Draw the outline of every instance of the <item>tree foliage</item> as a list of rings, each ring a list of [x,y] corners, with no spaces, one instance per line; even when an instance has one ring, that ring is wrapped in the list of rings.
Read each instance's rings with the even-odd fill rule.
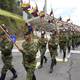
[[[20,27],[21,23],[20,23],[20,20],[17,20],[22,18],[20,16],[14,15],[14,13],[20,15],[21,12],[21,9],[17,6],[16,0],[0,0],[0,7],[1,9],[0,10],[2,11],[0,12],[0,24],[3,24],[3,23],[6,24],[11,29],[12,32],[17,32],[19,30],[19,27]],[[1,10],[2,8],[3,10]],[[9,12],[11,12],[10,14]],[[9,11],[9,12],[6,11]],[[5,10],[5,11],[4,11]],[[1,15],[2,14],[2,15]]]

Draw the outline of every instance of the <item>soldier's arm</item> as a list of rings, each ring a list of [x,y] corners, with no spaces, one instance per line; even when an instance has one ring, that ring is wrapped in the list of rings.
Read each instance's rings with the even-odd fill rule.
[[[4,47],[3,49],[0,45],[0,51],[4,51]]]
[[[14,45],[12,41],[9,43],[9,49],[12,49]]]
[[[25,53],[24,50],[20,49],[19,51],[23,54]]]
[[[24,41],[22,44],[22,48],[24,48],[19,50],[22,54],[25,53],[24,49],[26,46],[25,47],[26,43]]]

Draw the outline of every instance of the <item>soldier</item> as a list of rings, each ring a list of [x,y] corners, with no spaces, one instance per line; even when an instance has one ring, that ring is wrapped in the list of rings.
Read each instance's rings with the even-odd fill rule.
[[[23,54],[23,64],[25,69],[27,73],[27,77],[26,80],[36,80],[35,74],[34,73],[36,65],[36,54],[38,51],[38,46],[37,42],[35,42],[32,38],[32,34],[31,36],[30,32],[26,32],[26,34],[24,36],[25,40],[22,44],[23,51],[22,49],[21,51]]]
[[[67,42],[68,53],[70,53],[71,47],[71,43],[72,43],[71,39],[72,35],[71,37],[71,31],[69,27],[68,28],[67,33],[67,37],[68,41]]]
[[[39,68],[42,68],[43,64],[43,60],[45,59],[45,64],[47,61],[47,59],[45,55],[46,49],[47,39],[45,37],[45,32],[44,30],[41,34],[41,38],[39,40],[39,48],[41,55],[41,59]]]
[[[1,45],[0,43],[0,49],[2,56],[2,60],[4,64],[3,68],[2,68],[0,80],[5,80],[6,74],[9,69],[13,74],[13,76],[11,80],[15,80],[13,79],[17,78],[16,70],[13,68],[12,63],[12,52],[13,46],[13,42],[8,40],[6,37],[5,33],[3,31],[0,35],[0,41]]]
[[[74,43],[76,43],[75,39],[76,41],[76,35],[74,30],[72,30],[72,48],[74,51],[76,44]]]
[[[56,60],[57,52],[58,40],[56,36],[57,32],[55,31],[54,31],[51,36],[51,38],[48,43],[48,47],[50,52],[51,60],[50,73],[54,72],[53,71],[53,66],[56,65]]]
[[[67,41],[67,37],[65,33],[65,29],[61,30],[60,29],[59,40],[60,52],[63,51],[63,60],[64,62],[66,57],[66,53]]]

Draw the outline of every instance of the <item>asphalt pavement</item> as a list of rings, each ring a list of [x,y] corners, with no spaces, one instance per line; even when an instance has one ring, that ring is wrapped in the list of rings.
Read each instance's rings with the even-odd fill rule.
[[[37,80],[80,80],[80,54],[75,51],[75,53],[72,53],[69,58],[67,62],[58,61],[57,65],[55,66],[54,67],[53,73],[51,74],[49,73],[51,60],[50,57],[49,52],[46,52],[46,55],[48,59],[48,61],[46,64],[45,62],[42,69],[38,69],[38,67],[35,71],[35,73]],[[26,73],[24,68],[22,64],[22,54],[20,52],[16,52],[14,53],[13,51],[13,64],[17,72],[18,76],[19,77],[15,80],[26,80],[26,77],[27,73]],[[11,76],[12,78],[12,73],[9,71],[8,71],[6,76],[6,80],[10,80]],[[0,58],[0,71],[1,73],[1,69],[3,65],[1,58],[1,55]],[[40,61],[39,54],[37,58],[38,64]],[[79,48],[78,49],[79,51]]]

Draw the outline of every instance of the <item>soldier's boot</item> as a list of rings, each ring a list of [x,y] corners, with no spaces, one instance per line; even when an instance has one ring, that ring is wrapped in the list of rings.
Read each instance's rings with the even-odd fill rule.
[[[47,59],[45,55],[44,57],[45,61],[45,63],[47,63]]]
[[[43,66],[43,58],[41,58],[39,69],[41,69]]]
[[[50,69],[49,73],[52,73],[53,71],[54,64],[54,60],[52,58]]]
[[[9,70],[13,73],[13,77],[10,79],[13,80],[17,78],[17,74],[15,69],[13,68]]]
[[[5,80],[6,74],[3,74],[2,72],[0,79],[1,80]]]
[[[31,80],[36,80],[35,74],[33,74],[33,79]]]

